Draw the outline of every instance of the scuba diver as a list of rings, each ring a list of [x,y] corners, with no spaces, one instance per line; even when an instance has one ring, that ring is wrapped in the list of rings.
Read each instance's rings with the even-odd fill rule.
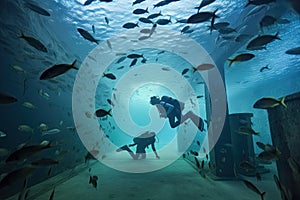
[[[201,132],[204,131],[204,124],[203,119],[195,114],[191,111],[188,112],[184,115],[182,115],[182,111],[184,108],[184,103],[180,102],[176,99],[166,96],[162,96],[160,100],[158,96],[152,96],[150,99],[150,104],[155,105],[160,113],[160,117],[163,118],[168,118],[171,128],[174,128],[178,126],[182,123],[186,121],[187,119],[191,119],[192,121],[198,128]],[[177,122],[176,120],[177,117]]]
[[[157,159],[161,159],[160,158],[157,153],[155,147],[155,138],[156,134],[154,132],[146,131],[147,132],[143,133],[137,137],[136,136],[133,140],[134,143],[127,146],[128,145],[125,145],[116,150],[116,152],[119,152],[124,150],[127,151],[134,160],[143,159],[147,158],[146,157],[146,152],[145,150],[147,146],[147,149],[150,144]],[[134,154],[134,152],[128,147],[134,147],[132,146],[136,146],[136,154]]]

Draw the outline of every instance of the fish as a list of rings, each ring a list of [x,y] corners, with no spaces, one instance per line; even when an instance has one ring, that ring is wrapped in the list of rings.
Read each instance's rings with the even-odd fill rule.
[[[247,161],[242,161],[239,165],[239,167],[247,171],[256,171],[256,167],[252,165],[252,164]]]
[[[262,200],[264,200],[264,194],[265,196],[266,192],[260,192],[260,191],[254,184],[249,181],[245,180],[243,180],[243,181],[247,188],[248,188],[259,195],[260,195],[261,199]]]
[[[124,56],[120,57],[117,61],[116,64],[118,64],[122,62],[126,59],[126,56]]]
[[[200,164],[197,158],[195,157],[194,157],[197,168],[201,169],[200,168]]]
[[[190,150],[190,153],[195,156],[199,156],[198,152]]]
[[[167,1],[169,0],[165,0],[158,2],[158,3],[153,5],[153,8],[164,6],[170,4],[168,3],[172,3]]]
[[[187,25],[186,27],[185,25],[185,27],[181,29],[181,33],[186,33],[190,28],[191,27]]]
[[[92,176],[94,177],[90,176],[89,183],[90,184],[92,184],[94,188],[97,188],[97,183],[98,177],[96,176]]]
[[[150,19],[142,17],[143,18],[139,18],[139,22],[140,21],[144,23],[149,23],[153,24],[153,23]]]
[[[267,146],[261,142],[256,142],[256,144],[260,149],[265,150],[265,146]]]
[[[107,111],[103,109],[98,109],[97,111],[96,109],[95,115],[98,117],[104,117],[108,115],[112,117],[111,112],[110,114],[111,110],[110,108],[108,111]]]
[[[218,32],[221,34],[229,34],[237,31],[233,28],[229,27],[225,27],[223,28],[218,29]],[[223,37],[224,39],[224,36]]]
[[[183,158],[186,158],[186,154],[184,152],[182,155]]]
[[[216,12],[219,10],[217,9],[213,12],[198,12],[198,13],[191,16],[187,19],[187,23],[199,23],[207,21],[214,17],[215,18],[219,18],[216,14]]]
[[[51,174],[52,168],[50,167],[47,174],[49,177]]]
[[[18,99],[8,94],[7,94],[0,92],[0,105],[3,104],[10,104],[14,103],[18,101]]]
[[[229,60],[229,67],[235,62],[241,62],[248,61],[254,58],[256,56],[250,53],[242,53],[244,54],[240,54],[236,56],[232,59],[227,59],[228,62]]]
[[[206,160],[210,159],[209,158],[207,153],[206,156]]]
[[[154,23],[150,31],[149,38],[155,31],[157,26],[156,22],[155,25]]]
[[[246,7],[250,5],[256,5],[257,6],[265,4],[274,3],[277,1],[275,0],[248,0],[247,4],[244,6]]]
[[[196,96],[196,98],[203,98],[205,96],[201,95],[197,95],[199,96]]]
[[[86,0],[84,4],[84,6],[89,5],[94,1],[96,0]]]
[[[158,13],[154,13],[150,15],[146,18],[151,19],[152,19],[156,18],[160,16],[162,16],[161,11]]]
[[[296,47],[291,49],[290,49],[285,52],[286,54],[295,55],[300,55],[300,47]]]
[[[21,32],[21,36],[20,34],[19,38],[23,39],[31,46],[40,51],[47,53],[48,51],[44,44],[42,44],[39,40],[34,38],[34,37],[29,36],[25,36],[23,32]]]
[[[42,123],[41,123],[38,128],[41,132],[46,131],[48,130],[48,126],[46,124]]]
[[[281,152],[279,152],[279,149],[278,151],[277,147],[275,151],[265,151],[261,152],[258,156],[258,159],[268,161],[278,160],[281,154]]]
[[[204,163],[205,164],[204,160],[202,160],[201,165],[201,169],[205,168],[204,167]]]
[[[254,131],[251,127],[242,126],[240,127],[239,128],[238,132],[239,134],[250,135],[259,135],[260,133]]]
[[[205,63],[206,64],[202,64],[196,67],[193,67],[193,73],[197,71],[202,71],[209,70],[215,67],[213,64]]]
[[[42,80],[47,80],[56,77],[65,73],[71,69],[73,69],[78,70],[78,69],[75,65],[77,60],[75,59],[72,64],[58,64],[51,67],[42,72],[39,79]]]
[[[34,167],[30,165],[27,165],[20,168],[14,170],[9,173],[3,177],[3,178],[0,182],[0,190],[8,186],[16,185],[19,182],[25,179],[33,173],[35,169]]]
[[[135,9],[133,12],[133,14],[139,15],[140,14],[149,13],[148,10],[148,8],[144,9]]]
[[[125,23],[122,27],[127,29],[131,29],[136,27],[140,27],[138,25],[138,23],[137,23],[127,22],[129,23]]]
[[[53,147],[50,142],[49,142],[44,141],[39,144],[33,145],[25,145],[13,152],[9,155],[5,161],[7,163],[17,161],[23,161],[30,157],[31,157],[38,154],[44,150]]]
[[[55,187],[54,187],[50,195],[49,200],[53,200],[54,199]]]
[[[110,78],[108,79],[115,80],[116,78],[116,76],[114,74],[110,73],[103,73],[103,77]]]
[[[202,0],[199,6],[194,8],[199,10],[197,11],[198,13],[200,9],[206,6],[211,4],[212,3],[216,1],[214,0]]]
[[[7,135],[7,134],[0,130],[0,138],[6,137]]]
[[[95,26],[93,24],[92,27],[93,34],[95,34]]]
[[[50,13],[48,11],[41,7],[37,5],[30,2],[26,2],[24,5],[31,10],[41,15],[46,16],[50,16]]]
[[[42,158],[42,159],[35,161],[31,163],[33,166],[48,166],[55,165],[59,163],[59,161],[51,159],[52,158]]]
[[[130,66],[130,67],[134,66],[137,62],[137,58],[134,58],[131,63]]]
[[[265,47],[267,44],[272,42],[277,39],[277,40],[281,40],[282,39],[278,37],[279,33],[278,32],[274,35],[264,35],[258,36],[250,41],[246,47],[247,50],[260,50],[261,48],[265,48]]]
[[[108,26],[109,24],[109,20],[105,15],[105,21]]]
[[[200,142],[198,141],[196,142],[198,146],[200,146]]]
[[[195,30],[190,29],[186,31],[182,34],[186,34],[191,33]]]
[[[155,24],[163,25],[167,25],[167,24],[171,23],[171,18],[167,19],[158,19]]]
[[[57,128],[45,131],[42,132],[42,136],[49,135],[53,135],[61,132],[61,130],[59,129],[55,129]]]
[[[267,65],[265,66],[260,69],[260,72],[263,72],[265,70],[270,70],[269,65]]]
[[[135,53],[127,55],[127,58],[134,59],[140,58],[144,58],[143,54],[136,54]]]
[[[276,18],[270,15],[265,15],[261,20],[259,23],[261,31],[263,28],[264,27],[266,27],[274,25],[277,20]]]
[[[279,98],[279,99],[272,97],[266,97],[262,98],[258,100],[254,103],[253,108],[254,108],[264,109],[273,108],[277,106],[281,105],[286,108],[287,106],[284,101],[285,99],[285,97]]]
[[[19,131],[24,132],[32,132],[33,134],[34,131],[35,130],[28,125],[19,125],[18,128]]]
[[[121,66],[116,69],[118,70],[123,69],[125,66]]]
[[[112,46],[110,41],[108,40],[106,40],[108,46],[112,51]]]
[[[31,103],[29,102],[25,102],[21,104],[23,105],[21,106],[23,106],[30,109],[34,109],[37,107],[35,106]]]
[[[87,161],[92,160],[96,160],[96,158],[89,152],[88,152],[85,157],[85,163],[87,163]]]
[[[89,32],[81,28],[77,28],[77,30],[84,39],[88,40],[97,44],[99,44],[99,42],[100,40],[95,39]]]
[[[133,7],[136,3],[137,4],[141,3],[146,0],[135,0],[132,5]]]
[[[110,105],[114,106],[114,103],[109,99],[107,99],[107,101]]]

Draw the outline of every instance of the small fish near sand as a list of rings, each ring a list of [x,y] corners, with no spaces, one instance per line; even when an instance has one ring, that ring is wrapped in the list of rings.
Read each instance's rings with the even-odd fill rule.
[[[96,109],[95,115],[98,117],[104,117],[108,115],[112,117],[111,112],[110,114],[111,110],[110,108],[108,111],[107,111],[103,109],[98,109],[97,111]]]
[[[42,136],[49,135],[53,135],[61,132],[61,130],[56,128],[54,129],[53,129],[45,131],[42,132]]]
[[[80,34],[81,36],[87,40],[88,40],[97,44],[99,44],[99,40],[95,39],[89,32],[81,28],[77,28],[77,30]]]
[[[259,135],[259,133],[255,131],[250,127],[245,126],[241,126],[241,128],[240,126],[237,132],[240,134],[247,135],[249,136],[250,135]]]
[[[49,200],[53,200],[54,199],[55,187],[54,187],[50,195]]]
[[[30,2],[26,2],[24,5],[31,10],[41,15],[46,16],[50,16],[50,13],[48,11],[41,7],[35,4]]]
[[[47,53],[48,51],[46,47],[37,39],[36,39],[33,37],[29,36],[25,36],[23,32],[20,33],[22,34],[18,37],[24,39],[29,45],[40,51]]]
[[[75,61],[71,64],[61,64],[55,65],[47,69],[43,72],[42,73],[40,77],[40,80],[47,80],[58,76],[65,73],[71,69],[73,69],[78,70],[78,69],[75,65],[77,60],[73,60]]]
[[[31,103],[29,102],[25,102],[21,104],[23,105],[21,106],[23,106],[30,109],[34,109],[37,107],[35,106]]]
[[[261,199],[262,200],[264,200],[264,194],[265,196],[266,192],[260,192],[260,191],[254,184],[249,181],[245,180],[243,180],[243,181],[247,188],[248,188],[259,195],[260,195]]]
[[[229,60],[229,66],[228,64],[229,68],[234,62],[241,62],[248,61],[254,58],[255,56],[254,54],[248,53],[242,53],[244,54],[240,54],[236,56],[232,59],[227,59],[228,62]]]
[[[59,161],[51,159],[52,158],[42,158],[42,159],[32,162],[31,164],[35,166],[48,166],[55,165],[59,163]]]
[[[285,97],[277,99],[278,98],[269,97],[265,97],[263,98],[262,98],[258,100],[254,103],[253,108],[266,109],[273,108],[277,106],[281,105],[286,108],[287,106],[284,101],[285,99]]]
[[[10,104],[14,103],[18,101],[18,99],[8,94],[7,94],[0,92],[0,105],[6,104]]]
[[[19,125],[18,128],[19,131],[22,132],[32,132],[33,134],[34,131],[35,130],[28,125]]]

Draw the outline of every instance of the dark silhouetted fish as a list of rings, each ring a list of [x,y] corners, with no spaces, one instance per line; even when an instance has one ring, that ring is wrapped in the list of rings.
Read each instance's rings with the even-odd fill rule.
[[[103,73],[103,77],[110,78],[108,79],[115,80],[116,79],[115,75],[111,73],[106,73],[108,74]]]
[[[268,15],[267,15],[263,17],[259,23],[260,24],[260,28],[263,29],[263,27],[267,27],[273,25],[274,25],[277,20],[275,17]]]
[[[217,9],[213,12],[200,12],[189,17],[187,21],[187,23],[199,23],[207,21],[211,19],[212,17],[217,18],[219,17],[216,14],[216,12],[219,10]]]
[[[112,2],[112,0],[98,0],[101,2]]]
[[[146,0],[135,0],[132,5],[132,6],[136,4],[142,3],[142,2]]]
[[[10,162],[19,161],[23,161],[30,157],[38,154],[44,150],[52,147],[50,142],[46,142],[44,143],[39,144],[35,145],[32,145],[24,146],[11,153],[8,157],[5,162],[7,163]]]
[[[90,184],[92,184],[94,188],[97,188],[97,184],[98,178],[97,176],[90,176],[89,183]]]
[[[153,8],[164,6],[169,4],[171,2],[169,2],[165,0],[159,2],[158,3],[153,5],[155,7]]]
[[[208,5],[209,5],[215,1],[216,0],[202,0],[201,4],[197,7],[194,7],[199,10],[197,11],[198,13],[200,9]]]
[[[89,5],[94,1],[96,0],[86,0],[84,4],[84,6]]]
[[[271,97],[266,97],[262,98],[255,102],[255,105],[254,103],[253,108],[257,108],[264,109],[276,107],[276,106],[281,105],[285,107],[287,107],[284,101],[285,99],[285,97],[279,99]]]
[[[95,34],[95,26],[93,24],[92,27],[93,34]]]
[[[131,63],[130,66],[130,67],[134,66],[137,62],[137,58],[134,58]]]
[[[22,33],[24,32],[21,32],[21,36],[18,37],[21,38],[25,40],[29,45],[40,51],[44,52],[48,52],[46,47],[38,40],[34,38],[29,36],[26,36]]]
[[[77,30],[83,38],[84,38],[92,42],[96,42],[94,43],[99,44],[99,40],[95,39],[89,32],[81,28],[77,28]]]
[[[42,158],[42,159],[32,162],[31,164],[35,166],[48,166],[58,164],[60,163],[56,160],[54,160],[50,158]]]
[[[161,11],[158,13],[154,13],[150,15],[146,18],[151,19],[152,19],[156,18],[160,16],[162,16]]]
[[[109,24],[109,20],[106,16],[105,18],[105,21],[108,26]]]
[[[106,115],[112,116],[110,112],[111,112],[111,109],[110,109],[107,111],[103,109],[98,109],[95,113],[96,116],[99,117],[103,117],[108,116]]]
[[[181,31],[181,33],[186,33],[190,28],[190,26],[185,26]]]
[[[131,29],[136,27],[140,27],[138,25],[138,23],[137,23],[127,22],[129,23],[125,23],[122,27],[127,29]]]
[[[197,168],[201,169],[200,168],[200,164],[197,158],[195,157],[194,157],[196,164]]]
[[[290,49],[285,52],[286,54],[299,55],[300,55],[300,47],[298,47]]]
[[[25,5],[27,7],[33,11],[39,14],[46,16],[50,16],[50,13],[44,9],[39,6],[29,2],[26,2]]]
[[[47,69],[43,72],[42,73],[40,77],[40,80],[47,80],[55,77],[65,73],[71,69],[73,69],[78,70],[78,69],[75,65],[75,64],[77,60],[73,60],[75,61],[71,64],[61,64],[55,65]]]
[[[10,95],[6,94],[0,92],[0,104],[9,104],[17,102],[18,100],[14,97]]]
[[[260,72],[263,72],[265,70],[270,70],[270,67],[269,69],[268,65],[265,66],[260,69]]]
[[[158,19],[156,22],[156,24],[162,25],[166,25],[170,23],[171,23],[171,18],[169,19]]]
[[[260,195],[261,199],[262,200],[264,200],[264,195],[267,193],[265,192],[260,192],[260,190],[253,184],[249,181],[245,180],[243,180],[244,184],[251,190],[259,195]]]
[[[276,35],[262,35],[257,37],[250,41],[246,48],[246,49],[251,50],[258,50],[256,49],[260,50],[261,48],[259,47],[265,47],[266,44],[267,46],[267,44],[272,42],[277,39],[277,40],[281,40],[278,36],[279,33],[274,34]]]
[[[150,19],[146,18],[139,18],[139,22],[140,21],[144,23],[153,23]]]
[[[114,103],[109,99],[107,99],[107,101],[110,105],[114,106]]]
[[[145,9],[135,9],[133,12],[133,14],[137,14],[137,15],[141,14],[148,13],[148,7],[145,11]]]
[[[187,68],[185,68],[182,72],[181,74],[184,75],[190,70]]]
[[[30,165],[27,165],[23,167],[18,169],[14,170],[6,175],[0,182],[0,190],[7,186],[11,186],[14,185],[19,182],[22,181],[32,174],[35,169],[34,167]]]
[[[250,60],[255,57],[255,55],[248,53],[242,53],[244,54],[240,54],[236,56],[232,59],[227,59],[228,62],[229,60],[229,67],[235,62],[241,62]]]
[[[213,64],[204,63],[206,64],[202,64],[196,67],[193,67],[193,73],[197,71],[202,71],[209,70],[215,67]]]
[[[139,58],[143,58],[143,54],[136,54],[135,53],[127,55],[127,58],[134,59]]]
[[[126,59],[126,56],[124,56],[120,57],[117,61],[116,64],[118,64],[122,62]]]
[[[53,190],[50,195],[49,200],[53,200],[54,198],[55,188],[54,186]]]
[[[275,0],[248,0],[247,4],[244,6],[246,7],[250,5],[257,5],[255,6],[266,4],[272,3],[277,1]]]

